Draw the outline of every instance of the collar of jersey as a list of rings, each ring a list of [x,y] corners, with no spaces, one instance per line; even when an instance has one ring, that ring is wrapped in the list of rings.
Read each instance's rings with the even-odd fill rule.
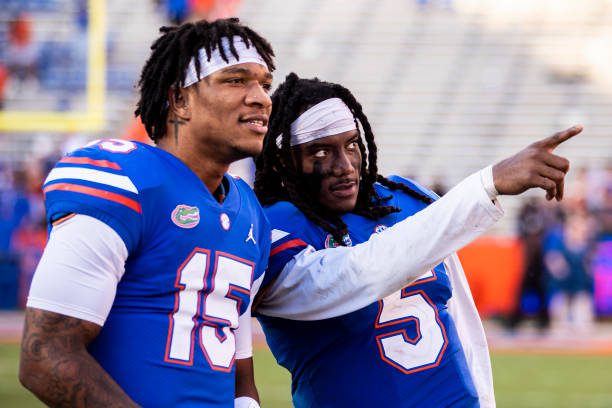
[[[174,166],[178,167],[180,172],[185,174],[185,177],[191,178],[193,180],[193,184],[199,186],[202,196],[212,207],[217,208],[229,214],[238,212],[240,205],[240,195],[238,191],[238,187],[235,182],[234,178],[228,173],[224,174],[224,178],[228,181],[229,191],[227,191],[225,199],[223,203],[219,203],[198,176],[182,161],[177,157],[170,153],[160,148],[152,146],[155,149],[160,152],[160,154],[167,158]]]

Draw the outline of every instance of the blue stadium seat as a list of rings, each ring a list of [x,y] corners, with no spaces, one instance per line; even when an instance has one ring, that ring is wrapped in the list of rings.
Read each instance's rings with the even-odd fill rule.
[[[57,10],[58,6],[58,0],[0,0],[0,10],[11,13],[12,12],[28,11],[29,12],[46,12],[53,11]]]
[[[18,280],[19,268],[18,261],[16,257],[12,255],[2,253],[4,254],[0,254],[0,309],[17,309],[17,304]]]

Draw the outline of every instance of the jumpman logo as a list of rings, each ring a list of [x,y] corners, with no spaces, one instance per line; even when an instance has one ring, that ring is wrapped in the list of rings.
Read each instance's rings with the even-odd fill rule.
[[[256,246],[256,241],[253,235],[253,224],[251,224],[250,227],[248,235],[246,239],[245,238],[245,242],[252,241]]]

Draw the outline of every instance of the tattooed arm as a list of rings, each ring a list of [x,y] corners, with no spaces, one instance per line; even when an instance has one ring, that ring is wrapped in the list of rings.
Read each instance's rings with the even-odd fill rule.
[[[85,348],[99,334],[101,327],[93,323],[51,312],[33,308],[26,308],[25,323],[21,347],[19,378],[22,384],[46,404],[55,407],[133,407],[137,406],[93,358]]]

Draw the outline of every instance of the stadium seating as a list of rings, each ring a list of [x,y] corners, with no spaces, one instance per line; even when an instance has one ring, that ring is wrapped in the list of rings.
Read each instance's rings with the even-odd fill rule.
[[[612,123],[609,114],[612,103],[609,84],[612,80],[612,58],[606,42],[612,26],[612,5],[604,0],[590,0],[581,2],[529,1],[455,1],[451,7],[442,1],[429,1],[426,7],[418,7],[417,2],[387,0],[371,1],[292,1],[290,8],[280,1],[244,1],[243,16],[269,38],[276,47],[280,69],[276,77],[281,78],[290,70],[343,83],[354,91],[372,122],[379,142],[381,167],[385,173],[409,175],[426,184],[442,178],[449,187],[468,174],[487,164],[510,154],[537,139],[575,123],[583,123],[588,130],[559,151],[572,158],[574,168],[604,165],[612,150]],[[507,198],[503,201],[509,214],[494,230],[502,234],[513,234],[514,216],[519,199]]]
[[[611,52],[605,38],[609,38],[612,21],[612,4],[605,0],[587,0],[576,2],[512,0],[486,1],[470,0],[414,2],[390,0],[243,0],[240,17],[267,37],[275,47],[279,69],[275,75],[277,84],[289,71],[343,83],[357,94],[373,124],[380,146],[380,165],[383,172],[413,176],[425,185],[441,178],[449,187],[477,169],[511,153],[534,140],[576,122],[584,123],[587,131],[559,151],[572,157],[574,168],[604,165],[612,148]],[[85,135],[92,138],[122,135],[130,120],[135,100],[134,86],[140,67],[149,52],[149,46],[164,18],[152,0],[107,0],[107,65],[106,126],[102,132]],[[29,0],[25,3],[4,0],[0,4],[26,3],[36,25],[36,39],[43,45],[41,87],[8,99],[4,108],[20,110],[53,109],[77,110],[85,104],[82,92],[86,79],[83,65],[68,75],[57,68],[56,61],[70,55],[69,42],[84,35],[73,22],[78,10],[75,2],[55,0]],[[34,141],[44,137],[56,145],[64,135],[50,134],[6,134],[0,144],[1,161],[24,160],[31,154]],[[494,231],[503,234],[512,233],[517,199],[505,200],[509,215]],[[9,12],[3,11],[0,18],[8,18]]]

